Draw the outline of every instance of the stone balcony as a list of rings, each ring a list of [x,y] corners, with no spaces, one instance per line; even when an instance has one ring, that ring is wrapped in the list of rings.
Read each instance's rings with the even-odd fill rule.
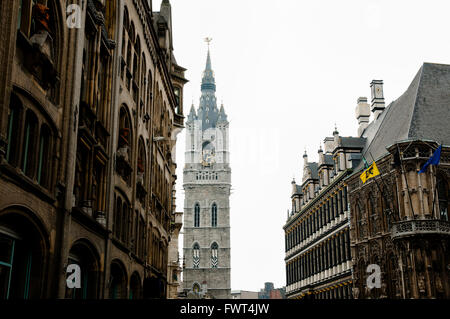
[[[423,220],[407,220],[394,223],[391,230],[391,237],[393,240],[402,238],[407,237],[419,235],[443,235],[450,236],[450,221],[431,219],[425,219]]]

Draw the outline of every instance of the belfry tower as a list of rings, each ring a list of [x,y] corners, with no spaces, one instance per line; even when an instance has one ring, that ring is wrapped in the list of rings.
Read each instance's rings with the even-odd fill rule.
[[[223,105],[218,109],[215,93],[216,89],[214,74],[212,68],[209,47],[210,39],[205,39],[208,43],[208,49],[206,65],[202,80],[200,103],[197,112],[192,104],[186,124],[186,141],[185,164],[183,178],[185,194],[184,219],[184,249],[185,267],[183,271],[183,287],[186,292],[195,292],[201,295],[207,294],[215,298],[222,299],[231,298],[230,263],[230,215],[229,200],[231,184],[231,170],[229,164],[228,132],[229,124]]]

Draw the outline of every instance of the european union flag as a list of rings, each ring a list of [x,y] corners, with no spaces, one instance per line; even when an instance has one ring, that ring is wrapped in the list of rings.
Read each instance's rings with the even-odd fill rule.
[[[418,173],[422,173],[426,172],[428,166],[431,165],[438,165],[440,161],[440,160],[442,145],[440,145],[435,151],[432,155],[424,165]]]

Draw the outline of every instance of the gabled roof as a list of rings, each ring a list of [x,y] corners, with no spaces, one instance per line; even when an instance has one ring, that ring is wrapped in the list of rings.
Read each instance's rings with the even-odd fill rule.
[[[296,188],[296,192],[292,195],[302,195],[302,189],[301,185],[296,184],[295,186]]]
[[[305,165],[310,169],[311,173],[311,178],[314,179],[318,179],[318,163],[314,162],[309,162]]]
[[[363,133],[363,137],[368,138],[363,151],[364,156],[368,161],[375,160],[383,156],[388,152],[386,147],[398,142],[408,140],[432,140],[446,144],[450,144],[450,130],[449,126],[450,112],[450,65],[424,63],[418,72],[408,88],[399,98],[391,103],[378,118],[370,124]],[[357,169],[361,169],[363,164],[361,162]]]
[[[324,164],[327,165],[333,166],[334,164],[333,156],[330,154],[324,154]]]

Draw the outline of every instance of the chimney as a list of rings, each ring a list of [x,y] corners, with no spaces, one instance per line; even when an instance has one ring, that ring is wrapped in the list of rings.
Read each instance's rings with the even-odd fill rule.
[[[368,125],[369,124],[370,112],[370,108],[366,97],[359,97],[357,101],[357,105],[355,110],[356,118],[358,121],[359,126],[358,129],[358,137],[361,137],[362,134],[365,129]]]
[[[374,120],[376,120],[380,114],[384,111],[385,107],[385,104],[383,90],[383,81],[381,80],[373,80],[370,85],[371,87],[371,93],[372,101],[371,110],[374,114]]]

